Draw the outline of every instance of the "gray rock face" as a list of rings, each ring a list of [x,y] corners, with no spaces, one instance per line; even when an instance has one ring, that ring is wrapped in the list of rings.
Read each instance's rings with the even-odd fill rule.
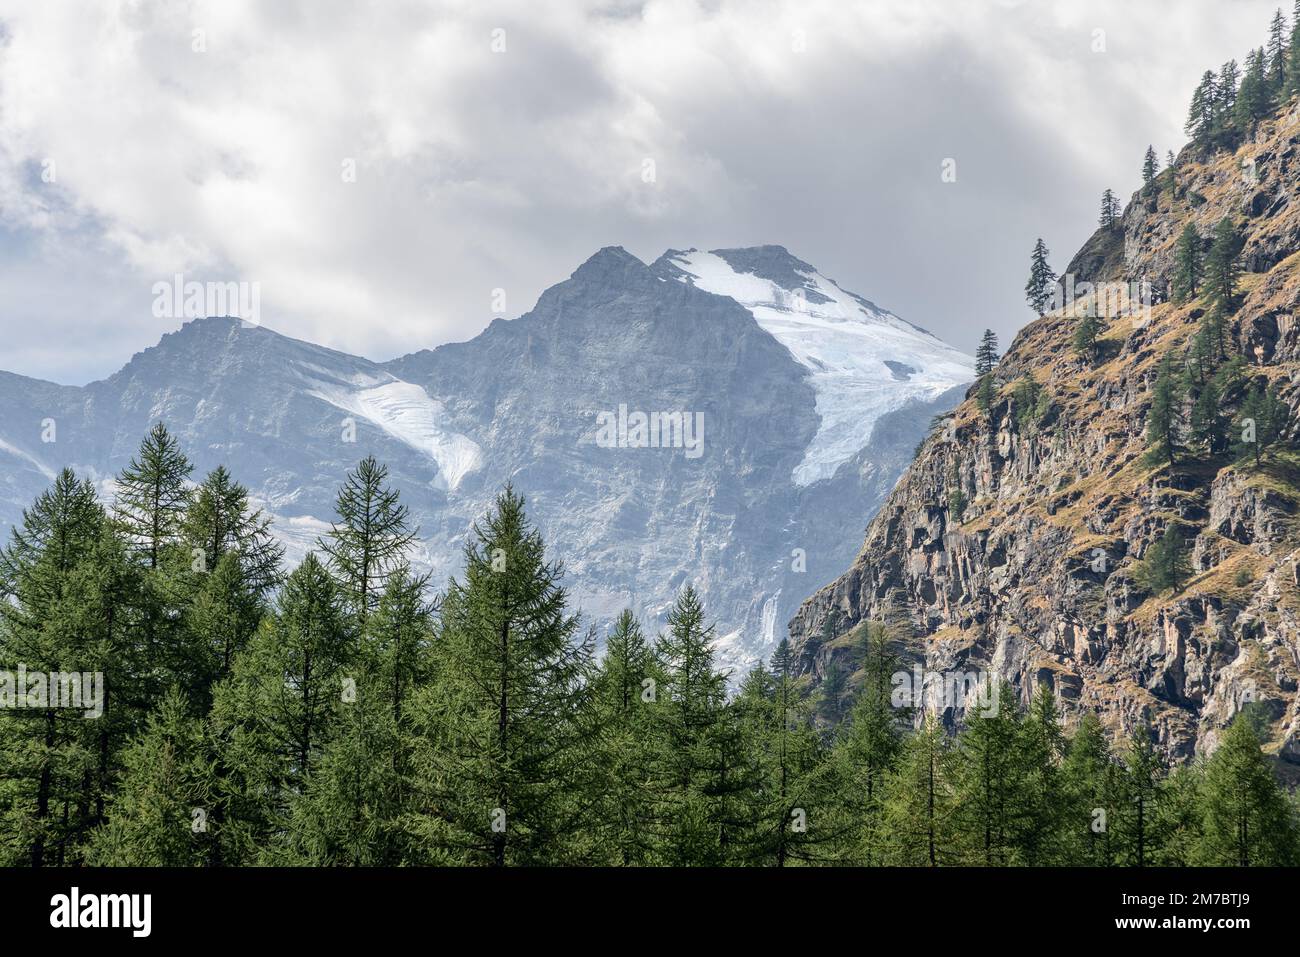
[[[762,326],[749,307],[646,265],[621,249],[607,247],[542,295],[533,310],[514,321],[495,320],[476,338],[378,364],[223,317],[192,321],[143,352],[109,379],[76,389],[0,374],[0,527],[11,525],[59,467],[71,465],[102,484],[105,494],[151,424],[161,418],[178,437],[200,473],[224,463],[272,514],[292,561],[306,553],[333,515],[333,497],[344,472],[367,453],[385,461],[421,529],[419,559],[439,582],[460,570],[460,552],[470,527],[508,480],[523,494],[553,553],[566,562],[568,587],[598,630],[623,607],[633,607],[656,629],[681,584],[695,581],[718,623],[722,662],[740,671],[768,653],[778,630],[813,586],[850,562],[862,541],[862,523],[894,485],[933,414],[958,402],[961,378],[945,383],[930,359],[937,351],[958,367],[970,361],[917,329],[919,357],[901,360],[918,375],[930,369],[929,392],[897,376],[897,347],[881,375],[910,390],[863,419],[858,440],[833,446],[842,459],[820,462],[831,477],[801,484],[793,480],[824,420],[810,367]],[[804,284],[816,272],[778,247],[725,251],[742,278],[760,270],[772,283]],[[42,441],[42,422],[53,426],[52,441]]]
[[[850,673],[855,666],[853,633],[864,621],[893,625],[910,664],[938,674],[986,672],[1010,682],[1025,704],[1039,685],[1054,689],[1070,721],[1092,709],[1117,738],[1148,722],[1169,758],[1185,759],[1214,750],[1222,727],[1249,701],[1266,715],[1267,748],[1290,779],[1300,780],[1300,489],[1294,462],[1300,394],[1300,192],[1295,175],[1300,156],[1296,117],[1261,124],[1259,136],[1235,155],[1224,153],[1198,161],[1186,155],[1158,189],[1133,197],[1117,230],[1097,232],[1067,270],[1090,282],[1124,284],[1146,280],[1162,290],[1170,278],[1173,243],[1189,221],[1205,233],[1224,216],[1238,217],[1245,241],[1241,298],[1228,324],[1229,353],[1243,356],[1250,380],[1273,383],[1294,414],[1273,461],[1263,469],[1194,451],[1175,473],[1145,464],[1147,419],[1160,358],[1183,355],[1203,313],[1200,303],[1159,302],[1149,309],[1106,311],[1103,356],[1089,362],[1071,345],[1078,319],[1055,311],[1023,328],[996,369],[996,396],[985,414],[972,396],[956,408],[950,424],[929,439],[872,521],[861,553],[847,570],[805,602],[789,625],[802,671],[817,681],[833,668]],[[1172,523],[1186,530],[1191,573],[1182,587],[1153,594],[1143,583],[1139,563]],[[1042,413],[1018,408],[1015,384],[1031,376],[1047,399]],[[1290,201],[1241,221],[1251,197],[1261,190]],[[955,726],[964,715],[940,701],[934,709]],[[1242,181],[1242,164],[1256,154],[1254,183]],[[1224,412],[1238,415],[1240,394],[1225,400]]]

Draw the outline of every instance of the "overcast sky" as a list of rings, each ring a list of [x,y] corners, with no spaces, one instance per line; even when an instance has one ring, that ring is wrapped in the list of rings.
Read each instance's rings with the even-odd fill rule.
[[[845,286],[969,351],[986,325],[1007,340],[1031,316],[1022,297],[1030,246],[1042,234],[1059,271],[1093,228],[1103,188],[1132,193],[1148,142],[1161,154],[1180,148],[1187,101],[1200,73],[1263,42],[1275,3],[1238,0],[1023,2],[1008,0],[544,2],[200,2],[0,0],[0,369],[76,384],[107,375],[182,321],[153,315],[153,284],[172,278],[259,283],[261,322],[284,333],[379,359],[473,336],[493,318],[494,290],[505,289],[504,314],[516,317],[602,245],[621,245],[648,262],[668,248],[781,244]],[[944,160],[955,160],[956,182],[943,182]]]

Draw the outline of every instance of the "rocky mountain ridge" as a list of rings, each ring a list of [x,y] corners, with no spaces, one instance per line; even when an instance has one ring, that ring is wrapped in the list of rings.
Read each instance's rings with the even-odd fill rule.
[[[476,338],[380,363],[292,339],[234,318],[189,321],[104,381],[76,389],[0,373],[0,533],[65,464],[98,481],[105,494],[153,421],[164,420],[202,472],[224,463],[270,513],[293,562],[301,558],[332,519],[334,494],[346,470],[368,453],[384,461],[420,529],[417,559],[439,585],[459,570],[466,533],[507,480],[523,495],[554,553],[568,564],[567,583],[588,621],[598,628],[630,605],[655,629],[683,581],[694,580],[718,623],[720,661],[740,672],[769,653],[779,627],[810,589],[852,560],[862,527],[842,517],[872,513],[892,486],[934,413],[951,408],[972,376],[970,359],[830,281],[779,246],[719,251],[734,284],[761,284],[763,303],[744,304],[709,290],[663,260],[649,265],[616,246],[600,250],[517,319],[496,319]],[[601,415],[629,418],[642,414],[703,423],[697,447],[684,447],[680,431],[654,447],[600,440]],[[835,380],[874,390],[880,400],[851,420],[828,414],[822,382]],[[894,338],[881,344],[860,331],[888,326]],[[827,318],[822,299],[854,305]],[[804,349],[798,358],[767,323]],[[801,474],[813,448],[815,469]]]
[[[1156,303],[1148,309],[1127,301],[1106,315],[1095,362],[1071,347],[1078,320],[1064,308],[1031,322],[1018,334],[995,370],[996,393],[988,416],[981,412],[974,390],[924,446],[868,529],[863,549],[847,572],[806,601],[789,625],[802,671],[818,682],[833,669],[854,671],[859,626],[870,620],[890,623],[908,661],[934,673],[991,672],[1011,682],[1024,702],[1043,683],[1054,689],[1069,719],[1091,707],[1117,737],[1148,721],[1168,756],[1180,760],[1210,751],[1230,718],[1252,701],[1266,718],[1267,748],[1294,777],[1300,770],[1300,469],[1294,412],[1300,401],[1300,117],[1294,108],[1266,121],[1234,151],[1204,156],[1189,146],[1150,188],[1135,193],[1114,230],[1098,230],[1066,269],[1078,283],[1151,283]],[[1261,469],[1220,459],[1173,469],[1144,465],[1145,427],[1160,359],[1185,350],[1206,310],[1202,302],[1173,303],[1168,297],[1177,238],[1188,221],[1205,237],[1224,216],[1237,223],[1242,237],[1240,303],[1226,326],[1232,351],[1245,358],[1247,379],[1275,384],[1294,415],[1279,448]],[[1153,594],[1140,583],[1137,567],[1172,522],[1192,527],[1190,582],[1172,592]],[[1031,409],[1014,387],[1028,375],[1042,394]],[[961,706],[930,700],[950,724],[961,723]]]

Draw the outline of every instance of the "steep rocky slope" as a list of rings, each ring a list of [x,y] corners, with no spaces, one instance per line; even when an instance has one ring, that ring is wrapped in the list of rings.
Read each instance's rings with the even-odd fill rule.
[[[988,417],[979,410],[974,391],[930,438],[870,526],[861,553],[848,572],[807,600],[789,625],[802,670],[819,680],[832,667],[852,670],[858,624],[885,620],[900,636],[909,659],[935,673],[992,671],[1009,680],[1025,701],[1040,682],[1054,688],[1068,714],[1094,707],[1116,735],[1147,719],[1170,757],[1183,758],[1212,749],[1218,732],[1247,701],[1259,701],[1271,722],[1269,748],[1293,774],[1300,769],[1300,523],[1300,465],[1294,416],[1282,446],[1261,469],[1234,466],[1226,456],[1171,470],[1144,466],[1145,426],[1158,362],[1170,350],[1180,353],[1197,329],[1204,303],[1173,304],[1167,295],[1176,238],[1188,221],[1205,237],[1225,215],[1238,223],[1244,238],[1240,306],[1228,325],[1232,348],[1246,357],[1248,378],[1278,382],[1292,411],[1300,400],[1300,119],[1294,110],[1267,122],[1235,152],[1201,157],[1189,147],[1153,189],[1134,194],[1117,229],[1095,234],[1067,268],[1077,282],[1151,282],[1157,304],[1148,310],[1126,303],[1109,311],[1096,360],[1086,361],[1071,346],[1077,319],[1063,309],[1031,322],[1018,334],[995,372],[998,393]],[[1181,590],[1151,595],[1140,583],[1134,567],[1173,520],[1197,530],[1189,552],[1193,575]],[[1038,416],[1016,407],[1014,384],[1027,374],[1039,383],[1046,398]],[[1235,399],[1229,396],[1234,431],[1240,428]],[[960,708],[947,708],[946,721],[960,722]]]

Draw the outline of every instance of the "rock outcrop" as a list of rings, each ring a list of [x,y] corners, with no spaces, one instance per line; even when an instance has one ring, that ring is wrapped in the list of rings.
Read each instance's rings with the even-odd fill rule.
[[[1261,468],[1203,455],[1170,469],[1144,466],[1145,428],[1158,363],[1169,351],[1180,355],[1197,329],[1205,304],[1169,302],[1174,244],[1188,221],[1205,237],[1225,215],[1237,223],[1244,238],[1240,304],[1227,326],[1231,350],[1244,356],[1246,380],[1275,382],[1293,412],[1300,402],[1300,116],[1290,113],[1263,124],[1235,153],[1199,157],[1189,148],[1150,188],[1133,195],[1117,228],[1095,234],[1067,268],[1075,283],[1151,284],[1155,302],[1149,309],[1121,294],[1108,307],[1098,294],[1034,320],[1019,333],[995,371],[997,394],[987,415],[978,408],[975,391],[929,438],[869,528],[861,554],[846,573],[807,600],[789,625],[802,670],[817,681],[832,667],[853,671],[856,627],[873,619],[891,625],[912,665],[932,671],[991,671],[1010,682],[1024,701],[1043,682],[1054,689],[1068,717],[1093,708],[1116,736],[1148,721],[1167,755],[1177,761],[1213,749],[1218,732],[1249,701],[1257,702],[1270,723],[1268,748],[1292,774],[1300,774],[1300,524],[1300,469],[1295,422]],[[1141,585],[1135,567],[1172,521],[1195,531],[1187,549],[1192,575],[1181,589],[1153,595]],[[1106,318],[1096,357],[1084,358],[1071,346],[1079,309],[1092,303]],[[1027,408],[1028,389],[1014,389],[1031,376],[1043,397]],[[961,707],[949,707],[944,718],[959,724]],[[1226,397],[1235,430],[1238,398]]]

